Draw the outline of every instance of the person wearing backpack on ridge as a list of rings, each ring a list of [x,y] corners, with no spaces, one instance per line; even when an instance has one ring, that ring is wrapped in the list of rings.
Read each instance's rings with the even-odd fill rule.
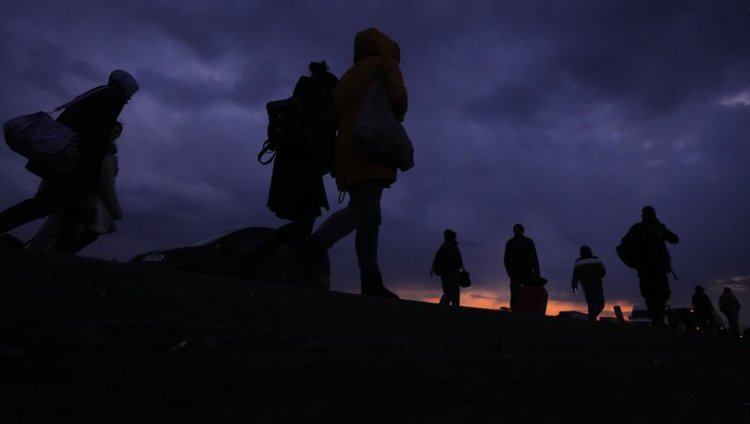
[[[640,292],[645,301],[651,321],[652,326],[665,326],[664,319],[666,312],[666,304],[671,295],[668,279],[668,274],[672,273],[671,258],[665,243],[678,244],[679,240],[678,236],[668,229],[657,217],[655,207],[645,205],[642,209],[642,221],[633,225],[624,238],[632,243],[634,251],[634,266],[637,271]]]
[[[17,227],[61,210],[60,222],[61,228],[66,229],[60,236],[59,242],[62,250],[67,251],[72,250],[77,237],[77,225],[71,224],[77,222],[90,211],[82,207],[90,195],[99,193],[102,163],[109,149],[112,130],[124,106],[139,89],[139,85],[132,75],[122,69],[110,72],[108,83],[88,91],[79,96],[81,100],[67,107],[56,120],[78,133],[78,143],[77,150],[69,154],[80,158],[79,162],[68,177],[58,180],[47,180],[42,190],[38,191],[35,196],[0,212],[0,235]],[[61,209],[64,204],[69,206]]]
[[[452,306],[456,307],[460,306],[460,296],[459,271],[465,271],[461,253],[458,247],[457,237],[457,233],[447,228],[444,232],[444,242],[437,251],[433,263],[432,272],[436,275],[440,276],[443,292],[439,304]]]
[[[385,287],[378,262],[378,240],[381,221],[381,197],[384,189],[396,181],[397,169],[377,162],[367,157],[353,136],[353,126],[362,98],[382,67],[384,72],[386,93],[396,118],[402,122],[408,107],[407,93],[399,66],[400,52],[398,44],[382,32],[373,27],[357,33],[354,40],[354,64],[342,76],[334,92],[334,111],[338,134],[334,154],[333,171],[339,190],[349,193],[350,200],[347,206],[327,218],[312,235],[308,249],[311,263],[315,263],[325,251],[351,232],[356,231],[355,244],[360,274],[361,294],[399,299],[397,295]],[[312,269],[311,278],[327,278],[325,271]]]
[[[312,231],[315,221],[321,214],[321,208],[328,210],[329,206],[323,181],[323,174],[330,172],[330,156],[336,133],[331,114],[332,92],[339,79],[328,71],[328,66],[325,61],[309,63],[310,76],[300,76],[292,94],[299,99],[305,121],[300,132],[294,131],[298,136],[284,141],[276,148],[267,205],[278,218],[291,221],[276,230],[254,250],[249,266],[253,270],[271,254],[283,245],[288,243],[292,248],[292,253],[298,263],[303,261],[305,243]],[[327,289],[329,285],[325,282],[315,282],[315,288]],[[297,281],[300,285],[307,285],[311,282]],[[295,279],[300,280],[305,275],[296,275]]]

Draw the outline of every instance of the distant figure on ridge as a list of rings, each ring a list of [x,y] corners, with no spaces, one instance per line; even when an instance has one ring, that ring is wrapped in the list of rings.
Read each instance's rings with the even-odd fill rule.
[[[604,308],[605,304],[603,290],[603,279],[606,274],[606,270],[603,264],[598,257],[594,256],[592,250],[589,246],[584,245],[580,247],[580,257],[575,261],[571,284],[573,292],[577,291],[578,281],[582,285],[585,297],[588,307],[588,316],[589,320],[595,321]]]
[[[249,266],[253,270],[284,244],[290,245],[293,258],[299,267],[303,267],[305,244],[311,234],[316,218],[321,215],[321,207],[328,211],[329,207],[322,176],[330,171],[330,164],[336,133],[332,112],[333,97],[332,92],[339,79],[328,71],[328,65],[323,61],[309,63],[310,76],[303,76],[299,78],[294,89],[292,98],[270,103],[267,107],[271,116],[268,128],[268,138],[259,156],[259,161],[264,164],[274,161],[267,205],[278,218],[291,221],[277,229],[253,252]],[[328,289],[327,281],[303,281],[306,277],[303,270],[296,268],[297,274],[292,277],[301,285],[315,284],[315,288]],[[263,161],[263,154],[273,152],[270,159]]]
[[[622,239],[621,244],[627,252],[628,261],[638,272],[640,293],[644,298],[648,311],[653,326],[663,326],[666,312],[666,304],[671,295],[668,279],[668,274],[672,273],[671,258],[666,246],[666,242],[674,244],[679,243],[679,238],[662,223],[658,219],[654,207],[645,205],[642,209],[642,221],[633,225]]]
[[[696,320],[699,327],[702,331],[713,332],[715,326],[714,317],[715,310],[710,299],[702,286],[696,284],[692,300],[692,306],[696,316]]]
[[[123,130],[122,122],[116,122],[112,130],[108,148],[102,161],[100,180],[98,191],[78,200],[86,202],[82,205],[64,205],[63,208],[71,207],[90,211],[75,222],[71,221],[65,225],[74,225],[76,228],[61,228],[60,213],[50,215],[28,243],[28,249],[36,251],[51,251],[75,254],[98,239],[100,235],[109,234],[118,230],[115,221],[122,219],[122,209],[115,186],[119,170],[116,141],[120,136]],[[62,234],[76,234],[75,241],[67,246],[62,246],[58,243]],[[46,183],[43,181],[40,186],[40,191]]]
[[[727,317],[730,335],[739,335],[740,333],[738,320],[740,308],[740,302],[729,287],[725,287],[719,299],[719,307],[721,311]]]
[[[356,34],[354,42],[354,64],[342,76],[334,93],[334,109],[338,132],[334,156],[333,171],[339,190],[349,193],[350,200],[347,206],[333,214],[317,228],[310,240],[309,252],[312,264],[317,262],[321,254],[350,233],[356,231],[355,244],[360,274],[361,294],[386,297],[397,299],[397,295],[385,287],[378,262],[378,240],[381,221],[381,198],[384,189],[396,181],[397,168],[381,164],[366,156],[353,134],[353,125],[358,112],[360,103],[367,89],[383,69],[387,97],[398,120],[402,121],[408,106],[407,93],[400,67],[400,49],[397,43],[377,29],[369,28]],[[327,271],[320,270],[319,275]]]
[[[518,292],[521,286],[525,284],[532,284],[534,280],[540,278],[540,269],[536,249],[533,240],[524,235],[524,227],[520,224],[516,224],[512,227],[514,236],[506,242],[504,254],[504,265],[510,280],[510,306],[511,310],[515,309],[517,301]]]
[[[42,189],[37,192],[35,196],[0,212],[0,234],[4,233],[39,218],[60,211],[60,232],[58,241],[61,251],[74,251],[77,238],[77,223],[90,211],[81,207],[88,204],[89,197],[98,193],[101,185],[102,163],[109,150],[112,132],[118,117],[125,105],[140,87],[133,76],[121,69],[110,72],[108,83],[83,93],[67,106],[56,120],[78,133],[78,144],[76,150],[67,154],[81,159],[70,175],[58,180],[47,180]]]
[[[440,300],[440,305],[460,306],[460,296],[459,271],[465,271],[462,258],[461,253],[458,247],[457,237],[457,233],[447,228],[444,232],[444,241],[436,253],[433,261],[432,272],[436,275],[440,276],[442,285],[443,293]]]

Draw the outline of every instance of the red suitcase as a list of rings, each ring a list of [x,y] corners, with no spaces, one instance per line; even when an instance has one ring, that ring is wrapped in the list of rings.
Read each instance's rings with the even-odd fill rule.
[[[516,301],[516,312],[517,312],[541,315],[545,316],[548,298],[548,294],[545,288],[540,285],[524,285],[519,288],[517,295],[518,299]]]

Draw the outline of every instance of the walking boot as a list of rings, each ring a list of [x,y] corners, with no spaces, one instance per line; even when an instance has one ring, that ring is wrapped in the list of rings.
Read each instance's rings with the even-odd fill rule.
[[[366,271],[360,273],[361,287],[361,294],[395,299],[399,299],[399,296],[392,292],[383,285],[382,274],[378,271]]]

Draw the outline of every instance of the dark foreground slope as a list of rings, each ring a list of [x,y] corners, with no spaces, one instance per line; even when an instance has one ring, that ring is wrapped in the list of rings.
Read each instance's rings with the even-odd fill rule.
[[[750,423],[750,348],[739,340],[607,323],[563,321],[552,318],[513,316],[495,311],[472,309],[451,310],[425,303],[391,300],[228,279],[87,259],[35,254],[0,247],[0,419],[4,422],[182,422],[465,422],[614,423],[624,422],[690,423],[695,422]]]

